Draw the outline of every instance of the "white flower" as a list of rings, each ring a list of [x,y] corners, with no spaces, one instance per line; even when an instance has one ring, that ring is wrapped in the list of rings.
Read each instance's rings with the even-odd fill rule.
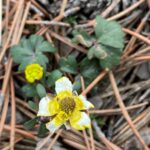
[[[83,95],[79,95],[79,96],[73,94],[73,86],[70,80],[66,77],[61,77],[63,78],[58,79],[55,84],[55,88],[57,95],[53,98],[51,99],[47,97],[42,98],[39,104],[39,110],[37,115],[40,116],[49,116],[53,117],[52,121],[48,122],[46,125],[47,129],[51,130],[50,131],[50,132],[54,132],[62,125],[68,123],[74,128],[78,130],[83,130],[86,128],[90,128],[91,124],[91,121],[88,115],[84,112],[83,111],[94,107]]]

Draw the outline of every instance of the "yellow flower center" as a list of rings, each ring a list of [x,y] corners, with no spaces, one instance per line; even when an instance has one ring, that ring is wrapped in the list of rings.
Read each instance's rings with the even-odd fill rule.
[[[43,70],[42,66],[41,66],[38,64],[31,64],[27,66],[25,70],[25,76],[28,82],[31,83],[35,82],[35,80],[40,80],[43,76]]]
[[[59,106],[60,106],[60,110],[63,111],[68,114],[72,113],[75,108],[76,104],[73,97],[65,97],[65,98],[61,100]]]

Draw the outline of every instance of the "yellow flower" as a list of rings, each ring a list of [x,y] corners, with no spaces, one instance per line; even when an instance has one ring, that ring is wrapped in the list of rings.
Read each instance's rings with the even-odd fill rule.
[[[42,98],[39,104],[39,110],[37,116],[51,116],[53,119],[49,122],[46,125],[47,129],[51,130],[50,131],[50,132],[54,132],[62,125],[70,125],[74,128],[78,130],[83,130],[86,128],[90,128],[91,124],[91,121],[89,117],[84,111],[84,110],[95,107],[89,101],[87,101],[86,98],[82,95],[77,96],[79,95],[73,93],[73,86],[71,82],[68,78],[64,77],[63,77],[56,81],[55,86],[55,90],[57,95],[53,98],[47,97]]]
[[[38,64],[31,64],[27,66],[25,70],[25,74],[26,80],[30,83],[34,83],[36,79],[37,80],[40,80],[43,76],[43,70],[42,66],[41,66]]]

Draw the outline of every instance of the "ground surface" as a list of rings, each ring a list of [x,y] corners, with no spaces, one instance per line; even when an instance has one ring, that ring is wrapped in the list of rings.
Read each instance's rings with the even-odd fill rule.
[[[44,150],[50,149],[57,150],[82,149],[95,150],[115,150],[119,149],[130,150],[142,150],[150,145],[150,88],[150,19],[150,2],[147,0],[86,0],[48,0],[30,0],[26,1],[22,0],[6,0],[3,5],[2,40],[2,44],[0,56],[1,66],[0,64],[1,96],[0,102],[2,103],[0,118],[0,149],[4,150],[8,149],[23,150],[41,149]],[[87,93],[88,99],[96,106],[94,110],[89,111],[92,121],[92,129],[82,132],[61,129],[53,135],[47,133],[44,139],[37,136],[40,120],[33,130],[27,130],[23,125],[26,121],[35,117],[36,113],[28,105],[29,98],[23,95],[21,88],[26,82],[23,73],[18,73],[16,64],[12,62],[9,51],[10,46],[18,43],[23,36],[28,37],[32,34],[42,35],[46,39],[57,47],[58,51],[54,56],[48,56],[50,63],[48,67],[49,71],[59,68],[59,58],[65,56],[66,58],[69,54],[73,54],[78,62],[81,62],[86,55],[87,49],[81,45],[77,45],[71,41],[72,37],[72,29],[77,28],[84,27],[87,32],[92,33],[93,29],[91,22],[98,14],[109,20],[114,20],[120,23],[125,33],[125,45],[120,64],[112,69],[111,73],[98,68],[98,74],[87,84],[85,88],[89,85],[89,89]],[[80,70],[75,74],[62,72],[68,76],[73,82],[78,75],[82,72]],[[38,99],[33,99],[34,102],[38,103]],[[2,100],[4,95],[4,102]],[[128,117],[127,110],[130,117]]]

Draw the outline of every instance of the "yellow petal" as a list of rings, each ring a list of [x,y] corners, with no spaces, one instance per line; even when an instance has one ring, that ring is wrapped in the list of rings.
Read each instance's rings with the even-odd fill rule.
[[[84,112],[83,112],[78,111],[74,112],[69,120],[70,120],[70,123],[72,127],[78,130],[84,130],[86,128],[90,128],[91,126],[91,121],[88,115]]]
[[[48,107],[49,114],[50,112],[50,116],[52,116],[58,113],[59,111],[59,104],[57,100],[55,99],[51,99],[53,100],[49,101],[47,108]]]
[[[75,98],[76,108],[74,109],[79,110],[85,110],[90,108],[94,108],[94,105],[87,100],[86,97],[85,97],[82,95],[78,96],[75,96],[74,100]]]
[[[58,101],[65,98],[66,97],[72,97],[72,92],[70,91],[63,91],[59,93],[56,97],[57,100],[58,98]]]
[[[84,109],[84,105],[80,98],[78,97],[80,96],[75,96],[74,98],[76,105],[75,109],[79,111],[79,110],[83,110]]]
[[[46,128],[52,133],[54,133],[57,129],[58,131],[59,127],[63,124],[59,125],[56,124],[54,118],[53,120],[49,122],[46,124]]]
[[[72,84],[70,80],[66,77],[61,77],[63,78],[58,79],[55,84],[55,90],[57,94],[64,91],[71,91],[72,92],[73,85]]]
[[[40,80],[43,76],[43,69],[41,65],[37,64],[30,64],[26,66],[25,73],[26,80],[30,83],[32,83],[36,81],[34,80]]]
[[[82,102],[84,106],[83,105],[84,108],[83,109],[95,108],[94,107],[94,105],[87,100],[85,96],[81,95],[79,95],[79,98]]]
[[[67,114],[61,111],[62,112],[58,112],[60,113],[55,117],[54,118],[53,120],[46,124],[47,129],[51,132],[53,133],[54,132],[62,125],[68,120],[68,118]]]

